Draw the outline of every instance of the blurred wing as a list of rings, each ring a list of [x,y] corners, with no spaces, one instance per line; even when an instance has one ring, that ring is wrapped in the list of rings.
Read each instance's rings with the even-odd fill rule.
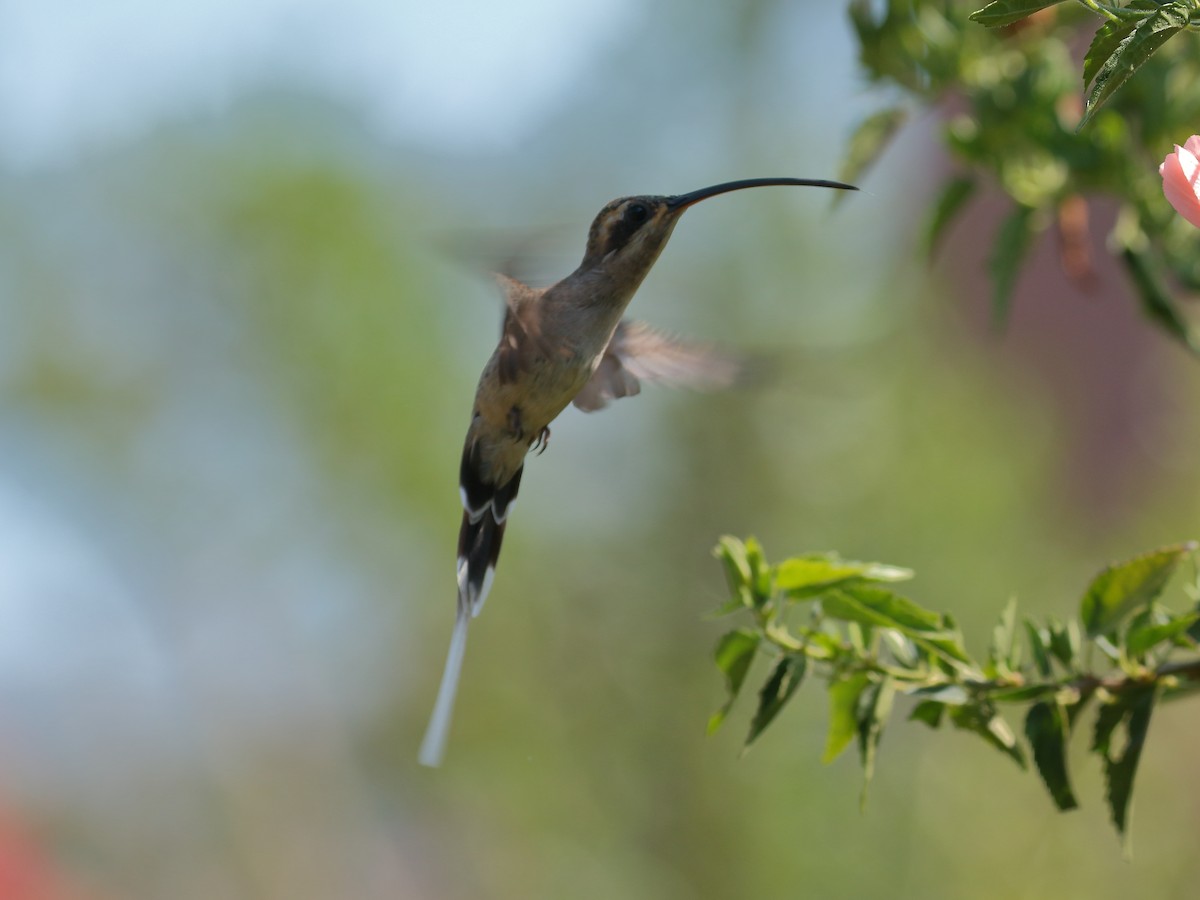
[[[618,326],[595,372],[573,401],[579,409],[589,412],[603,408],[614,399],[638,394],[642,382],[655,382],[701,390],[716,390],[731,386],[737,379],[742,367],[738,361],[718,351],[710,345],[688,342],[660,332],[641,322],[624,320]]]
[[[498,373],[501,383],[513,383],[520,373],[526,369],[540,340],[540,326],[537,301],[541,293],[514,279],[498,273],[494,278],[505,293],[505,309],[500,342],[498,348]]]

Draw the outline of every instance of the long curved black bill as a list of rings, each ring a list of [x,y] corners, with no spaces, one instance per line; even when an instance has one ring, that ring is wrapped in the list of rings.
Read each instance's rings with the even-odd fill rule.
[[[704,188],[687,193],[670,197],[667,202],[667,208],[672,211],[680,211],[702,200],[721,194],[747,188],[766,186],[810,186],[855,191],[859,189],[855,186],[837,181],[810,179],[782,178],[756,178],[728,182]]]

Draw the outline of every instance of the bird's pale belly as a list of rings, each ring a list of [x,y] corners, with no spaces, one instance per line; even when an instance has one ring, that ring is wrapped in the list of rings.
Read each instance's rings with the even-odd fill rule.
[[[477,407],[493,428],[506,431],[517,441],[528,441],[533,439],[559,415],[585,385],[591,376],[594,366],[589,360],[570,365],[559,362],[539,361],[513,383],[493,386],[493,390],[478,398]]]
[[[490,482],[503,483],[520,468],[531,445],[574,398],[588,381],[594,368],[593,362],[575,357],[569,361],[537,359],[512,382],[504,383],[485,374],[476,397],[475,418],[468,434],[468,442],[477,442]]]

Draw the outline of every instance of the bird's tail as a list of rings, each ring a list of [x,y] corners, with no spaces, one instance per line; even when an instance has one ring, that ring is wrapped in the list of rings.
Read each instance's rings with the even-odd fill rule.
[[[478,444],[469,443],[464,450],[460,472],[460,489],[464,512],[459,538],[457,568],[460,608],[465,602],[472,617],[479,615],[490,589],[511,505],[516,498],[523,472],[523,466],[502,484],[496,485],[484,476],[478,455]]]
[[[498,488],[486,484],[480,477],[473,445],[468,445],[463,457],[461,482],[464,513],[459,539],[457,567],[458,601],[455,625],[443,675],[433,713],[419,752],[418,761],[425,766],[439,766],[444,752],[464,656],[469,620],[480,612],[491,586],[511,503],[517,493],[523,469],[519,469],[506,483]]]
[[[418,759],[422,765],[434,767],[439,765],[444,754],[460,674],[464,658],[470,613],[460,601],[454,629],[442,679],[433,713],[420,748]]]

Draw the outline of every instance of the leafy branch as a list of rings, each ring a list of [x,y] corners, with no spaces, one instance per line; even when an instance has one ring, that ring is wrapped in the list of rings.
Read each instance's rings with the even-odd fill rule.
[[[1090,86],[1079,128],[1083,128],[1102,105],[1171,37],[1188,28],[1200,25],[1200,4],[1190,0],[1159,3],[1152,0],[1133,0],[1126,6],[1100,4],[1094,0],[1078,0],[1082,5],[1104,19],[1091,44],[1084,62],[1084,87]],[[972,21],[990,27],[1015,25],[1042,10],[1058,5],[1067,0],[995,0],[969,16]]]
[[[926,609],[893,590],[892,584],[912,577],[912,571],[894,566],[845,560],[832,553],[804,555],[770,565],[757,541],[723,537],[714,551],[725,567],[731,597],[718,613],[740,615],[750,622],[723,635],[717,646],[715,660],[726,681],[727,702],[709,719],[709,733],[719,728],[743,687],[755,659],[765,657],[770,664],[744,744],[747,748],[758,739],[812,672],[826,680],[831,714],[823,761],[829,763],[856,741],[864,774],[863,798],[873,774],[879,743],[898,696],[909,699],[908,719],[938,729],[943,722],[977,735],[1025,769],[1029,753],[1055,805],[1062,811],[1077,807],[1067,765],[1067,744],[1089,702],[1097,707],[1089,750],[1101,759],[1110,814],[1119,833],[1126,836],[1135,774],[1155,705],[1200,688],[1200,570],[1196,569],[1197,542],[1170,545],[1106,568],[1091,581],[1080,602],[1077,620],[1018,618],[1016,601],[1009,601],[992,631],[985,660],[972,658],[952,617]],[[1191,557],[1194,577],[1185,588],[1192,606],[1186,612],[1173,612],[1158,601],[1178,567]],[[1001,706],[1025,707],[1022,742],[1000,710]]]
[[[962,170],[945,182],[928,215],[923,242],[930,257],[979,187],[993,183],[1009,197],[1012,207],[998,231],[989,265],[996,320],[1006,319],[1021,268],[1038,238],[1049,230],[1058,231],[1061,263],[1068,275],[1084,286],[1093,280],[1088,204],[1096,195],[1114,199],[1120,213],[1107,245],[1130,275],[1130,284],[1148,317],[1191,351],[1200,356],[1200,330],[1184,312],[1171,287],[1200,292],[1200,232],[1175,215],[1164,199],[1157,168],[1166,153],[1196,131],[1200,116],[1200,43],[1194,35],[1170,41],[1182,32],[1200,30],[1200,0],[1132,0],[1124,5],[1086,0],[996,0],[972,13],[968,4],[929,0],[851,0],[849,8],[863,70],[896,101],[865,120],[852,136],[840,176],[855,181],[870,167],[920,106],[944,113],[944,141]]]

